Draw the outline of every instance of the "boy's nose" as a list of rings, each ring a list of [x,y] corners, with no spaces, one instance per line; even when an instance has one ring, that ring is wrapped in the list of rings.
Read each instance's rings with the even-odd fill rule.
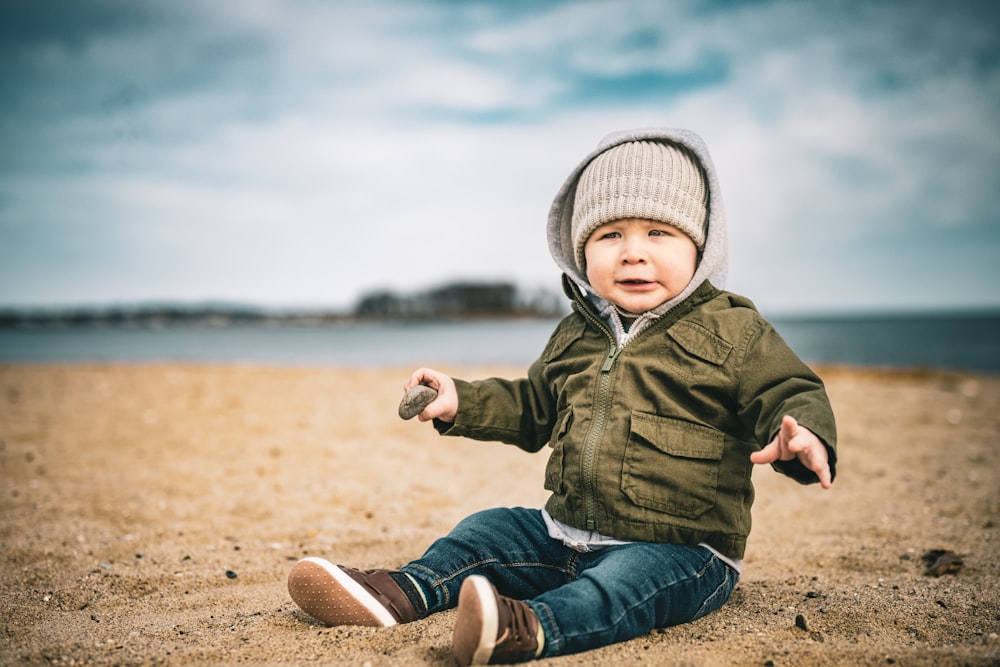
[[[646,257],[645,249],[641,241],[637,240],[626,240],[622,250],[622,261],[625,263],[637,263],[644,262]]]

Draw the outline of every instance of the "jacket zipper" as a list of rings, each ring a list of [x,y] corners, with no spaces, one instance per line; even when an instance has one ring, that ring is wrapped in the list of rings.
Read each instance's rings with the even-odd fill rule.
[[[592,316],[585,308],[580,308],[584,316],[597,326],[599,330],[605,332],[611,346],[601,368],[597,399],[597,414],[584,448],[583,459],[583,483],[586,530],[597,531],[596,515],[597,497],[596,482],[597,473],[595,464],[597,445],[603,432],[611,405],[609,390],[612,369],[623,348],[619,346],[613,335],[602,322]]]
[[[584,452],[584,486],[587,530],[597,531],[596,517],[597,491],[596,486],[597,470],[595,465],[597,444],[603,432],[611,404],[610,395],[608,389],[610,385],[611,371],[615,361],[621,352],[623,348],[613,344],[602,366],[597,400],[598,406],[596,422],[590,433]]]
[[[597,415],[586,442],[583,455],[583,482],[586,530],[598,531],[596,519],[597,494],[596,485],[597,472],[595,464],[597,444],[602,435],[611,405],[609,390],[611,375],[615,362],[625,347],[619,344],[614,335],[600,318],[594,314],[582,303],[583,297],[577,293],[577,311],[604,333],[610,343],[610,348],[601,368],[597,400]],[[662,322],[669,315],[677,311],[677,306],[657,316],[657,322]],[[635,335],[640,336],[649,332],[648,326]],[[624,343],[631,342],[634,337],[629,337]]]

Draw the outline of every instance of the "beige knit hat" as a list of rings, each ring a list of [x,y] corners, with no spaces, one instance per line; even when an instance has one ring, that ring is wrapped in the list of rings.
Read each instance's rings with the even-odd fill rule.
[[[641,218],[659,221],[672,225],[691,237],[700,252],[704,249],[707,212],[707,188],[697,161],[689,152],[673,144],[644,141],[633,141],[616,145],[601,153],[588,164],[579,178],[574,199],[571,228],[577,264],[581,271],[585,271],[584,247],[590,235],[598,226],[618,219]]]

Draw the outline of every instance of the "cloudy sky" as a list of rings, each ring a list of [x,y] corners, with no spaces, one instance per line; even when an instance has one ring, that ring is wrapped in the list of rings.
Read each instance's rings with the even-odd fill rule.
[[[92,1],[2,0],[0,15],[0,306],[224,300],[278,306],[347,306],[372,289],[416,290],[456,279],[512,280],[525,287],[558,286],[543,232],[549,203],[568,172],[608,131],[653,125],[693,128],[706,139],[720,174],[730,229],[732,290],[747,294],[767,312],[1000,306],[1000,6],[993,2],[840,0],[831,2],[606,0],[548,2],[528,0],[248,0]]]

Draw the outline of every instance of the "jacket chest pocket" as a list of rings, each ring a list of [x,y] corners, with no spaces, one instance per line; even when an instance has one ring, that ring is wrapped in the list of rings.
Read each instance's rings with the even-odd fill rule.
[[[730,343],[698,324],[682,320],[671,327],[667,332],[670,342],[664,352],[664,358],[669,360],[671,371],[675,374],[693,380],[699,379],[725,364],[734,348]]]
[[[626,446],[621,483],[622,490],[636,505],[694,520],[716,505],[720,464],[724,450],[724,433],[689,422],[643,413],[632,413],[630,437]]]

